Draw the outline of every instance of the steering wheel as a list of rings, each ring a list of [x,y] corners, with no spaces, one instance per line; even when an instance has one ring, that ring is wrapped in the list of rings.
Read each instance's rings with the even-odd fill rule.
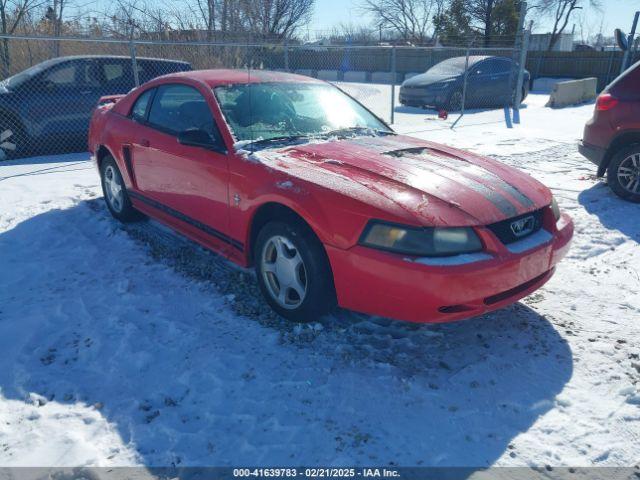
[[[269,99],[271,104],[277,106],[274,110],[272,120],[276,123],[284,123],[287,129],[295,131],[297,130],[293,120],[297,116],[294,108],[290,101],[288,102],[279,97],[276,92],[271,92]]]

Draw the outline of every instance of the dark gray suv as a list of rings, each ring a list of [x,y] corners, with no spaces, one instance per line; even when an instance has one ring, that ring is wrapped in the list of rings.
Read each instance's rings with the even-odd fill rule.
[[[38,64],[0,82],[0,158],[16,158],[31,154],[56,153],[87,148],[85,142],[91,114],[101,96],[127,93],[136,85],[131,57],[105,56],[74,56],[56,58]],[[188,62],[148,58],[137,58],[138,82],[143,83],[160,75],[193,69]]]

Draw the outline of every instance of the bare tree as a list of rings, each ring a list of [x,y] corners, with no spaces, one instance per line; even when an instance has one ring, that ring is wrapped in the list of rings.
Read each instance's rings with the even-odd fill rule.
[[[333,28],[329,36],[330,40],[334,43],[370,44],[376,42],[376,32],[362,25],[355,25],[351,23],[341,23]]]
[[[551,52],[568,25],[570,19],[574,13],[584,8],[585,4],[593,8],[599,9],[600,5],[599,0],[542,0],[540,4],[542,11],[552,16],[553,25],[547,50]]]
[[[445,0],[363,0],[361,7],[366,12],[373,16],[375,24],[382,30],[386,30],[408,42],[416,42],[421,43],[428,39],[434,32],[433,17],[440,14],[444,10]]]
[[[0,0],[0,32],[4,35],[12,35],[30,12],[42,5],[42,0]],[[10,73],[11,60],[9,48],[9,40],[3,37],[0,49],[0,67],[2,70],[2,76],[6,78]]]
[[[44,18],[45,22],[48,26],[47,33],[55,37],[60,37],[67,33],[65,29],[71,31],[76,30],[81,23],[81,19],[85,14],[86,6],[94,3],[89,0],[84,0],[88,4],[80,3],[81,0],[52,0],[52,3],[47,6]],[[52,56],[60,56],[60,42],[56,40],[51,43],[52,47]],[[69,10],[73,12],[71,15],[68,14]],[[48,1],[43,3],[49,3]]]
[[[310,21],[313,11],[315,0],[241,0],[241,11],[250,32],[261,36],[264,38],[273,38],[284,39],[292,37],[298,29]]]
[[[203,31],[205,39],[209,41],[223,39],[227,37],[228,32],[241,33],[246,29],[241,17],[241,6],[239,0],[195,0],[179,6],[176,4],[172,5],[171,13],[178,30],[187,31]],[[185,8],[189,10],[185,15]]]

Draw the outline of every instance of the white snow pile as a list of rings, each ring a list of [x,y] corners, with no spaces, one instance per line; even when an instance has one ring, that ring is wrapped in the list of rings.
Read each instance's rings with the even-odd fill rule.
[[[543,107],[546,97],[532,94],[522,112],[522,124],[507,130],[499,112],[470,112],[455,130],[417,109],[398,109],[396,129],[486,154],[524,170],[551,187],[560,204],[576,221],[573,249],[548,285],[516,305],[472,320],[444,325],[415,325],[341,311],[315,325],[293,326],[273,315],[258,294],[251,273],[233,267],[151,221],[124,227],[109,216],[102,200],[97,172],[84,155],[33,158],[0,163],[0,466],[233,465],[574,466],[628,466],[637,461],[640,444],[640,205],[622,202],[594,174],[595,168],[576,152],[576,142],[593,106],[552,111]]]

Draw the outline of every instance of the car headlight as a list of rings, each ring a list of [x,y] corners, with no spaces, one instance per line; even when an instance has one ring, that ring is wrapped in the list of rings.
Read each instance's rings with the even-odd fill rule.
[[[557,222],[561,217],[561,213],[558,205],[554,197],[552,197],[552,201],[551,206],[552,211]]]
[[[384,223],[373,221],[368,224],[361,237],[360,244],[368,247],[415,256],[444,256],[482,251],[482,243],[472,228],[464,227],[415,227]]]

